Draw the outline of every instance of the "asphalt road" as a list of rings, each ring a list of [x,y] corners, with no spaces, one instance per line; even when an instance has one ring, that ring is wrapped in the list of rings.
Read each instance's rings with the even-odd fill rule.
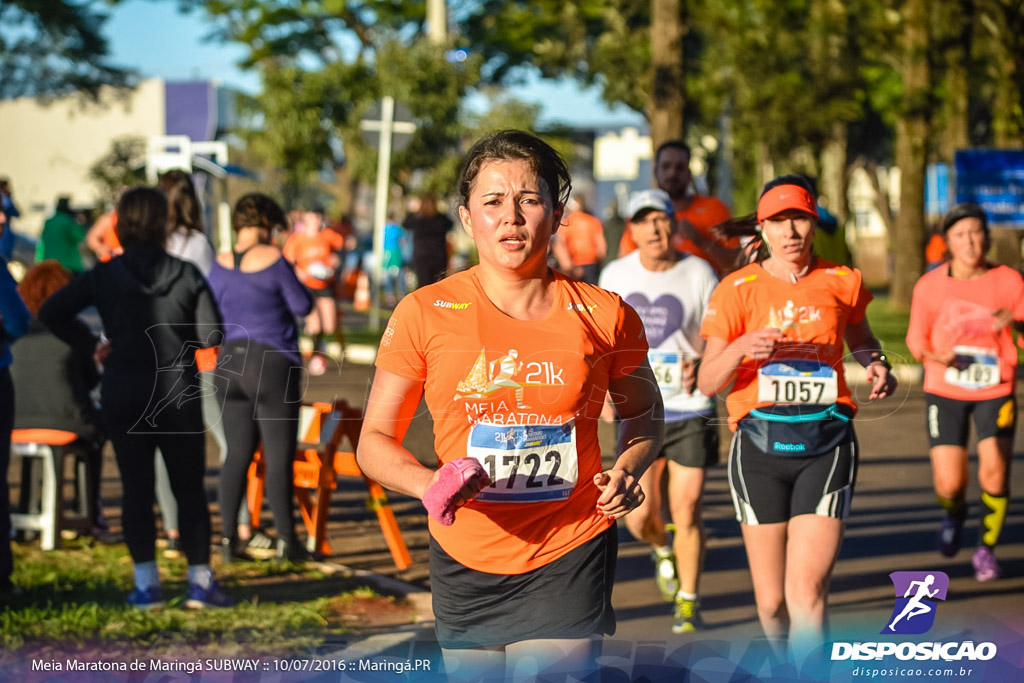
[[[976,582],[969,562],[978,535],[979,491],[975,480],[976,460],[971,457],[970,516],[965,532],[964,549],[955,558],[944,558],[936,551],[935,536],[942,514],[934,499],[924,422],[924,396],[919,386],[903,386],[895,397],[862,407],[856,422],[862,456],[852,514],[831,587],[831,630],[833,639],[875,640],[893,610],[894,590],[888,574],[895,571],[943,571],[950,577],[949,591],[928,637],[943,639],[968,634],[975,639],[1015,639],[1017,644],[999,655],[1014,658],[1019,675],[1024,648],[1024,498],[1012,500],[998,553],[1005,578],[987,583]],[[760,636],[747,562],[729,494],[724,463],[710,470],[704,506],[709,540],[701,592],[706,629],[697,635],[672,635],[671,605],[662,602],[654,582],[648,547],[633,540],[620,524],[620,549],[614,597],[618,626],[615,636],[605,641],[605,654],[635,664],[640,660],[686,662],[734,674],[728,663],[738,661],[747,647]],[[414,559],[414,567],[400,572],[394,568],[372,520],[360,523],[354,518],[367,515],[349,502],[334,508],[330,535],[341,562],[397,577],[428,589],[425,516],[417,501],[393,496],[400,523]],[[342,398],[357,403],[365,399],[372,373],[371,367],[350,363],[310,383],[309,396],[316,399]],[[424,463],[433,461],[431,423],[424,409],[414,422],[405,443]],[[1024,452],[1024,429],[1017,432],[1011,491],[1024,491],[1021,457]],[[615,450],[611,427],[602,424],[602,445],[607,463]],[[345,497],[360,494],[346,487]]]
[[[974,476],[976,463],[972,457],[972,482],[968,495],[971,511],[963,549],[956,558],[942,558],[935,549],[935,534],[942,515],[932,492],[924,424],[924,397],[919,387],[905,385],[894,398],[862,408],[856,422],[862,457],[852,515],[832,583],[831,598],[832,638],[853,641],[876,640],[893,607],[894,593],[888,574],[895,571],[941,571],[950,575],[949,593],[927,638],[1007,641],[998,655],[1015,661],[1006,680],[1020,680],[1024,649],[1024,500],[1019,493],[1011,503],[998,554],[1005,574],[1001,580],[980,584],[974,580],[969,557],[977,536],[979,495]],[[648,547],[633,540],[620,524],[620,552],[613,600],[618,620],[618,632],[605,641],[605,664],[627,671],[626,680],[639,677],[678,679],[680,666],[690,669],[694,680],[725,680],[738,674],[738,663],[760,637],[747,562],[728,491],[724,463],[710,470],[705,499],[705,516],[709,539],[705,571],[700,591],[706,628],[698,634],[678,636],[671,633],[671,605],[662,602],[655,585]],[[332,547],[332,561],[402,580],[428,592],[426,515],[419,501],[397,494],[390,497],[414,564],[401,572],[394,566],[373,512],[368,509],[362,479],[342,478],[332,500],[328,534]],[[310,379],[305,400],[345,400],[360,407],[367,396],[373,368],[347,362],[331,368],[325,376]],[[424,408],[413,423],[405,443],[424,463],[434,462],[432,425]],[[112,456],[105,461],[103,493],[113,527],[118,528],[120,485]],[[1011,492],[1024,492],[1021,456],[1024,451],[1024,429],[1017,432]],[[214,501],[218,471],[216,448],[209,448],[207,489]],[[611,426],[601,425],[602,446],[608,464],[615,449]],[[416,631],[417,648],[430,649],[430,629]],[[826,672],[832,680],[851,680],[848,667],[840,677]],[[215,532],[220,525],[213,504]]]

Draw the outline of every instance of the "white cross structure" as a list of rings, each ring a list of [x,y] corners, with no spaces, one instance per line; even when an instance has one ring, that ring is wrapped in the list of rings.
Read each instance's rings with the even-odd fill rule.
[[[372,292],[372,302],[369,321],[370,330],[380,329],[380,317],[381,291],[383,280],[383,242],[390,188],[390,166],[393,134],[412,134],[418,128],[413,122],[394,121],[395,100],[390,96],[383,96],[381,103],[381,116],[379,120],[364,119],[360,123],[360,130],[379,133],[378,150],[378,164],[375,195],[373,248],[376,276]]]

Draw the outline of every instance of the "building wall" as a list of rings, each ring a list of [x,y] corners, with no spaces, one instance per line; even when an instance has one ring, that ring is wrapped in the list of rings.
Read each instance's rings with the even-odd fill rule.
[[[0,156],[0,176],[10,178],[13,196],[23,216],[14,224],[17,231],[29,235],[38,235],[46,218],[51,214],[57,195],[71,195],[73,206],[91,206],[98,201],[98,190],[88,178],[89,167],[109,151],[114,140],[126,136],[151,137],[165,134],[165,84],[160,78],[143,81],[134,91],[122,96],[109,92],[103,94],[99,103],[86,102],[77,97],[63,98],[44,105],[31,97],[0,101],[0,131],[4,131],[2,152]]]

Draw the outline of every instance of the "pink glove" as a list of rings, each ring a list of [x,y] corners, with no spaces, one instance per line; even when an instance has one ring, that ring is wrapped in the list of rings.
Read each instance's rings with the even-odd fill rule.
[[[479,462],[472,458],[466,457],[445,464],[439,471],[438,479],[427,489],[422,501],[429,515],[445,526],[453,525],[455,511],[457,506],[454,502],[460,490],[475,477],[483,479],[483,486],[490,482],[489,476]]]

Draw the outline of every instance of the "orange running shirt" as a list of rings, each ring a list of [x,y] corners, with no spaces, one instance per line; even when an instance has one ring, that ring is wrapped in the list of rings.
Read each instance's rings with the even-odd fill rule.
[[[577,211],[567,216],[557,233],[558,239],[564,240],[574,266],[590,265],[598,262],[598,240],[603,241],[604,233],[601,221],[594,216],[581,211]]]
[[[116,211],[110,212],[110,221],[100,234],[100,241],[107,250],[99,257],[102,262],[108,262],[113,258],[123,253],[123,248],[120,242],[116,229],[118,219],[118,215]]]
[[[333,252],[340,250],[344,247],[344,238],[332,230],[324,229],[314,235],[310,235],[303,232],[295,232],[288,239],[283,249],[283,254],[287,260],[296,265],[296,273],[304,285],[310,289],[321,290],[330,286],[335,281],[333,275],[328,278],[318,278],[309,273],[309,268],[315,264],[330,265],[331,256]]]
[[[953,350],[960,358],[961,371],[929,359],[924,360],[924,391],[956,400],[979,401],[1002,397],[1013,393],[1017,355],[1010,326],[994,331],[992,314],[1000,308],[1010,309],[1015,320],[1024,320],[1024,280],[1018,272],[1006,266],[996,266],[978,278],[967,280],[949,277],[949,266],[943,266],[921,277],[914,287],[909,325],[906,340],[909,350],[919,359],[923,358],[923,351]]]
[[[947,251],[947,246],[944,238],[940,235],[936,233],[931,236],[925,248],[925,255],[926,263],[930,265],[940,263],[946,259]]]
[[[381,340],[376,367],[424,384],[424,396],[434,422],[435,447],[440,465],[468,456],[477,458],[496,482],[457,512],[453,526],[445,527],[429,519],[429,530],[445,551],[467,568],[497,574],[521,574],[552,562],[606,530],[613,523],[597,512],[598,490],[592,478],[602,470],[597,425],[609,379],[628,375],[646,359],[647,343],[640,317],[615,294],[556,274],[557,296],[549,314],[539,321],[521,321],[505,315],[492,304],[479,283],[476,267],[412,292],[399,302]]]
[[[737,368],[735,381],[726,400],[730,428],[735,431],[739,420],[756,408],[777,403],[844,404],[857,411],[843,373],[845,326],[862,321],[872,296],[864,287],[860,271],[819,259],[809,273],[793,285],[772,276],[757,262],[724,277],[713,293],[700,331],[704,338],[716,337],[731,342],[749,331],[768,328],[780,329],[784,336],[772,358],[762,362],[745,358]]]
[[[712,234],[711,228],[729,219],[731,215],[727,207],[720,201],[712,197],[697,195],[685,210],[677,212],[676,216],[679,221],[687,220],[695,227],[700,234],[709,239],[718,241],[731,248],[738,248],[740,244],[739,238],[732,238],[722,241]],[[690,240],[684,239],[677,233],[672,239],[673,246],[678,250],[695,255],[709,262],[713,263],[706,253]],[[633,252],[636,248],[627,224],[627,228],[623,233],[619,247],[619,258]]]

